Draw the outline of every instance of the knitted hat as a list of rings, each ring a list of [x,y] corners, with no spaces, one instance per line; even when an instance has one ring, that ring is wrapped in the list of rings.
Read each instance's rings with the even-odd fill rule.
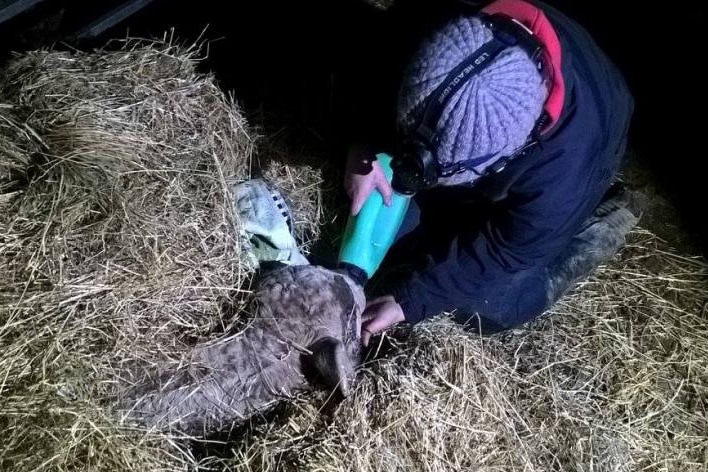
[[[525,143],[542,111],[547,95],[547,89],[537,66],[519,46],[503,50],[489,66],[470,78],[448,102],[442,113],[438,128],[440,142],[437,152],[438,162],[445,164],[491,155],[490,159],[474,168],[479,174],[503,156],[508,155]],[[425,100],[445,78],[448,73],[476,50],[492,38],[492,32],[477,17],[460,17],[450,22],[421,44],[405,71],[400,90],[398,109],[398,125],[404,133],[412,132],[424,110]],[[478,175],[471,171],[440,179],[442,185],[470,184]]]

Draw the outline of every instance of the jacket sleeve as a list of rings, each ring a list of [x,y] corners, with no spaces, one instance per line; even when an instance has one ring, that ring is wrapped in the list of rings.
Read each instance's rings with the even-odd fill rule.
[[[514,298],[516,295],[499,290],[516,272],[546,264],[565,247],[594,203],[588,203],[601,189],[591,187],[592,173],[585,169],[568,169],[563,155],[557,155],[538,167],[529,169],[511,188],[506,199],[495,210],[480,231],[470,235],[460,234],[444,247],[429,248],[414,263],[416,267],[424,267],[394,287],[393,295],[401,305],[408,321],[415,323],[432,316],[466,306],[476,305],[494,293]]]

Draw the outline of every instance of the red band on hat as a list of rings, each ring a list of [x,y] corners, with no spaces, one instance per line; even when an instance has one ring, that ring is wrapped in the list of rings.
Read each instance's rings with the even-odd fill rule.
[[[533,5],[522,0],[496,0],[481,10],[488,14],[501,13],[515,19],[531,30],[544,46],[544,63],[550,65],[550,70],[545,71],[549,81],[549,94],[545,103],[544,108],[550,119],[545,129],[550,129],[558,121],[563,107],[565,95],[565,86],[561,66],[561,45],[555,30],[543,11]]]

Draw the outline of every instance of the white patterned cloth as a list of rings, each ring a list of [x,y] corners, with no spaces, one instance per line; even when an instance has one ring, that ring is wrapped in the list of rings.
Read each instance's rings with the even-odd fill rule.
[[[260,263],[265,262],[279,262],[289,265],[308,265],[309,261],[300,252],[293,234],[293,224],[289,209],[281,195],[278,191],[270,187],[261,179],[251,179],[235,185],[233,191],[235,212],[240,222],[240,228],[246,235],[250,243],[250,251],[255,259]]]

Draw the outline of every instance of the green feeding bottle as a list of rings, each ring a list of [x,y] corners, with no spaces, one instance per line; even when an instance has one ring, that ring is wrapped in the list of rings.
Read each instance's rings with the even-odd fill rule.
[[[393,243],[402,223],[410,202],[411,195],[404,195],[394,191],[390,207],[385,204],[382,196],[378,191],[374,191],[367,199],[360,212],[356,215],[349,215],[339,255],[339,262],[353,265],[364,271],[369,279],[375,273]],[[386,153],[381,153],[376,156],[390,184],[393,177],[393,171],[391,165],[392,157]]]

